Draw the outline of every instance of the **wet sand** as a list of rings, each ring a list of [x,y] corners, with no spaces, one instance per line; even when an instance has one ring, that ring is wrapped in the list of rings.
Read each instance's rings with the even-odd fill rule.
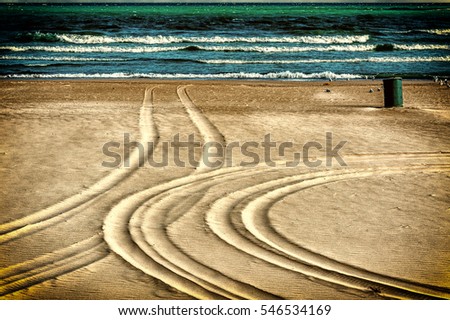
[[[0,247],[0,295],[2,299],[398,299],[450,298],[450,175],[450,90],[433,82],[404,80],[404,108],[383,108],[382,81],[287,82],[215,81],[0,81]],[[199,144],[219,145],[227,148],[209,159],[223,165],[190,165],[187,150],[181,148],[180,157],[187,165],[177,166],[170,147],[167,166],[157,167],[148,163],[149,153],[155,161],[161,161],[165,149],[178,133],[181,141],[186,141],[192,133]],[[120,146],[110,148],[130,164],[113,168],[101,165],[115,159],[103,153],[103,145],[109,142],[119,142]],[[251,147],[252,156],[227,147],[257,142],[259,147]],[[275,145],[269,162],[262,144],[267,134]],[[142,145],[141,151],[124,147],[124,134]],[[326,154],[341,142],[340,162],[334,157],[327,163]],[[210,149],[194,148],[194,160],[201,160]],[[289,166],[296,153],[302,154],[297,164]],[[280,153],[282,142],[292,143]]]

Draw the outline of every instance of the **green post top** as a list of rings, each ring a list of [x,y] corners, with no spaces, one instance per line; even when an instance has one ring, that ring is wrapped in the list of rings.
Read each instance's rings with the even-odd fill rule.
[[[394,77],[386,79],[383,80],[384,90],[384,105],[386,108],[395,107],[401,107],[403,106],[402,83],[402,78],[400,77]]]

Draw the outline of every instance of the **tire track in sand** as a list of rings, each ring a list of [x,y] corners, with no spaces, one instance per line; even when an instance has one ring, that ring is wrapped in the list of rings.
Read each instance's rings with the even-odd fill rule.
[[[168,234],[167,228],[181,217],[190,214],[190,211],[195,210],[199,201],[208,196],[210,188],[215,185],[247,176],[253,175],[254,171],[239,171],[226,174],[221,174],[200,179],[194,181],[169,190],[145,202],[132,216],[130,222],[130,231],[134,240],[147,254],[162,257],[173,272],[179,273],[211,291],[216,292],[227,298],[236,299],[277,299],[278,297],[255,287],[226,276],[222,273],[194,259],[173,243]],[[173,212],[173,208],[177,208],[175,204],[195,194],[203,195],[184,206],[182,211]],[[170,215],[170,222],[166,222],[169,215]]]
[[[248,292],[253,290],[253,298],[269,297],[269,294],[249,285],[230,279],[213,269],[194,260],[172,243],[167,234],[168,226],[165,222],[170,209],[177,206],[192,191],[198,191],[205,190],[205,198],[208,187],[220,183],[234,175],[238,177],[245,173],[253,174],[266,169],[260,167],[255,169],[235,168],[223,168],[213,171],[208,171],[206,167],[202,172],[177,179],[171,181],[137,193],[123,200],[111,210],[104,223],[105,238],[112,249],[132,265],[150,275],[160,279],[168,284],[197,298],[206,299],[250,297]],[[185,93],[185,87],[178,87],[177,92],[191,119],[199,130],[205,142],[219,140],[221,135],[218,135],[214,126],[207,124],[208,120],[194,104]],[[195,209],[197,200],[189,202],[189,207]],[[367,290],[367,286],[358,286],[359,290]],[[395,158],[399,155],[385,155],[389,158]],[[188,210],[184,209],[180,216],[186,214]],[[427,154],[419,157],[426,158]],[[199,121],[203,125],[196,125]],[[336,273],[331,271],[325,271],[329,273]],[[226,216],[230,211],[225,211]]]
[[[153,206],[146,209],[146,213],[140,213],[141,218],[133,223],[135,232],[140,237],[144,236],[148,246],[150,246],[162,254],[166,253],[166,259],[171,261],[176,265],[184,265],[185,269],[189,268],[191,273],[201,275],[207,273],[201,268],[205,268],[204,264],[193,261],[186,260],[187,253],[181,252],[182,250],[167,239],[167,231],[164,231],[169,227],[165,223],[163,217],[168,216],[175,204],[180,202],[190,195],[202,193],[204,194],[202,201],[204,204],[213,203],[216,199],[209,191],[209,187],[220,184],[221,185],[236,178],[241,178],[254,175],[257,171],[246,170],[242,172],[238,171],[214,176],[207,180],[201,181],[194,181],[171,190],[165,198],[154,200],[155,204],[152,205],[148,203],[144,206]],[[446,156],[439,154],[421,154],[412,158],[420,163],[428,158],[435,159],[439,159]],[[408,159],[413,156],[409,154],[402,155],[396,154],[394,155],[384,155],[379,158],[394,159],[403,158]],[[216,284],[233,292],[239,293],[235,286],[230,286],[225,282]],[[254,191],[246,193],[247,197],[260,191],[258,185]],[[190,204],[191,210],[202,212],[202,208],[193,208]],[[189,210],[184,210],[185,212],[180,216],[189,214]],[[179,218],[171,217],[171,223]],[[353,158],[359,159],[360,155]],[[294,183],[291,181],[282,181],[285,182]],[[197,263],[197,267],[192,263]],[[224,169],[218,170],[223,171]]]
[[[202,136],[204,144],[202,150],[202,161],[200,161],[200,165],[199,170],[212,170],[204,164],[207,162],[204,156],[207,154],[206,150],[211,146],[218,144],[225,148],[226,143],[223,135],[217,128],[204,114],[194,103],[189,96],[187,92],[187,86],[177,86],[177,93],[180,100],[188,114],[193,124],[197,127],[199,131]],[[223,166],[223,154],[221,158],[217,157]]]
[[[152,101],[154,88],[146,88],[144,95],[143,103],[140,109],[139,121],[139,125],[141,137],[140,141],[145,150],[144,155],[140,155],[138,149],[134,149],[129,157],[130,168],[119,167],[115,170],[85,190],[81,192],[47,208],[43,209],[19,219],[0,225],[0,244],[25,236],[40,230],[44,229],[61,222],[74,214],[76,209],[85,209],[88,204],[124,180],[139,167],[139,162],[143,160],[142,156],[147,157],[148,142],[152,142],[156,145],[158,138],[158,132],[152,118]]]
[[[86,266],[103,258],[108,254],[106,245],[103,241],[102,235],[97,235],[90,238],[67,247],[9,267],[0,270],[0,296],[2,296],[15,292],[71,272]]]
[[[37,212],[24,218],[2,225],[0,230],[4,232],[0,237],[0,243],[5,243],[19,237],[25,236],[52,226],[66,220],[80,211],[85,209],[95,200],[126,178],[139,167],[139,163],[147,157],[149,151],[147,142],[154,142],[149,145],[154,147],[158,140],[158,132],[153,119],[153,94],[154,88],[146,88],[142,105],[140,109],[139,124],[141,135],[141,141],[145,151],[141,156],[138,149],[133,150],[129,158],[130,168],[118,168],[82,193],[71,197],[55,205]],[[73,245],[0,270],[0,296],[14,292],[76,270],[104,258],[107,254],[107,247],[101,235],[97,235]]]
[[[393,174],[404,173],[404,170],[441,171],[450,169],[448,165],[421,165],[413,167],[382,169],[359,169],[347,172],[336,172],[332,171],[296,175],[268,182],[231,193],[226,197],[215,201],[205,216],[212,231],[219,237],[230,245],[241,250],[246,253],[289,270],[293,270],[308,276],[363,291],[371,292],[376,287],[382,296],[397,298],[424,298],[428,297],[449,298],[449,290],[445,288],[434,288],[377,274],[338,262],[319,254],[315,254],[293,245],[287,250],[285,240],[279,243],[275,242],[273,234],[265,232],[267,220],[261,221],[255,218],[263,219],[266,206],[289,192],[295,192],[307,188],[327,183],[350,179],[359,179],[376,174]],[[231,222],[230,214],[237,205],[254,194],[261,191],[261,189],[267,189],[266,193],[251,201],[242,213],[245,226],[259,240],[279,252],[278,254],[264,248],[239,233]],[[424,161],[422,156],[419,161]]]
[[[264,168],[258,168],[248,169],[236,168],[224,168],[211,172],[189,176],[169,182],[165,187],[166,191],[155,191],[147,190],[140,193],[142,204],[131,207],[122,224],[126,224],[129,218],[129,230],[135,243],[145,253],[172,271],[210,290],[215,290],[210,284],[226,289],[225,297],[231,297],[230,292],[242,298],[277,298],[248,284],[240,283],[223,275],[215,270],[193,259],[172,242],[167,233],[167,227],[181,216],[188,214],[190,210],[198,210],[194,207],[199,200],[190,200],[188,208],[183,207],[183,212],[176,212],[177,217],[170,217],[171,222],[167,224],[166,220],[172,208],[176,208],[179,203],[191,195],[201,193],[205,194],[202,198],[208,198],[205,202],[213,203],[217,199],[210,198],[209,188],[218,184],[223,185],[224,182],[231,181],[235,179],[253,175]],[[433,155],[421,155],[413,160],[422,161]],[[388,155],[387,158],[398,159],[399,155]],[[207,288],[204,283],[191,276],[207,281]],[[173,287],[177,284],[170,283]],[[274,171],[270,167],[268,171]],[[179,287],[180,290],[187,290]]]
[[[222,281],[227,281],[220,274],[203,266],[201,270],[205,272],[202,278],[197,277],[188,271],[170,262],[168,256],[183,256],[184,266],[196,265],[197,269],[201,267],[189,258],[172,246],[165,232],[158,234],[162,237],[165,244],[176,251],[168,252],[162,255],[154,249],[152,244],[148,244],[140,230],[142,222],[140,213],[150,204],[146,202],[152,201],[156,202],[160,201],[179,188],[184,188],[186,184],[206,180],[213,176],[224,173],[211,171],[210,167],[201,167],[198,174],[191,175],[174,180],[137,193],[123,200],[115,207],[111,211],[105,220],[104,225],[105,238],[111,249],[135,267],[192,296],[203,299],[241,298],[233,293],[226,291],[212,283],[211,278],[222,277]],[[225,143],[223,136],[193,103],[188,96],[184,87],[177,87],[177,93],[191,120],[202,136],[205,143],[210,142]],[[225,171],[239,171],[243,168],[231,168]],[[163,220],[165,215],[158,212],[158,217]],[[165,228],[159,225],[151,232],[158,232],[159,227]],[[169,201],[169,206],[174,206],[175,203]],[[264,297],[274,297],[265,293]],[[238,284],[243,288],[246,284]],[[259,297],[264,296],[260,292]],[[260,291],[254,288],[253,291]],[[207,275],[207,280],[203,279]]]
[[[299,246],[295,245],[279,234],[272,228],[268,216],[270,208],[278,201],[288,195],[314,186],[343,180],[360,179],[372,174],[365,172],[354,175],[346,174],[343,179],[335,176],[326,176],[317,180],[302,181],[293,185],[285,186],[267,193],[249,203],[242,212],[242,220],[248,231],[258,239],[273,248],[307,264],[316,265],[328,270],[332,270],[338,273],[365,280],[382,285],[378,289],[380,295],[385,295],[389,297],[394,297],[394,293],[384,292],[384,286],[386,286],[427,296],[439,298],[450,298],[450,290],[443,288],[415,283],[405,280],[401,280],[391,277],[382,275],[345,264]],[[425,166],[409,167],[407,170],[427,172],[437,172],[450,171],[450,165],[438,166],[429,165]],[[377,175],[384,175],[401,174],[405,172],[403,168],[398,169],[394,169],[376,172]]]

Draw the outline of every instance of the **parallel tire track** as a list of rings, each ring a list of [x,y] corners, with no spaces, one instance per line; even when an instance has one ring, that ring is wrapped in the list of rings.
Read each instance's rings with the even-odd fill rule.
[[[220,176],[215,176],[211,179],[204,179],[172,189],[150,200],[142,205],[140,210],[135,213],[132,217],[130,223],[133,227],[130,227],[133,238],[143,250],[151,254],[155,252],[160,256],[165,257],[166,263],[176,267],[178,273],[180,268],[184,271],[185,277],[190,278],[194,277],[192,281],[195,282],[211,291],[217,292],[225,297],[235,299],[276,299],[277,297],[254,287],[230,278],[215,270],[195,260],[181,250],[172,242],[167,233],[168,226],[173,223],[182,216],[189,214],[189,210],[195,210],[198,202],[201,198],[184,206],[182,212],[176,212],[170,224],[166,224],[166,218],[179,201],[190,194],[204,194],[203,198],[207,196],[209,188],[213,187],[217,182],[214,178],[219,178],[219,182],[221,183],[252,174],[244,172],[238,172]]]
[[[141,136],[141,142],[144,147],[144,154],[140,154],[138,149],[133,150],[129,158],[130,167],[117,169],[82,193],[71,197],[57,204],[28,216],[0,226],[0,243],[5,243],[15,239],[52,226],[87,208],[96,199],[125,179],[138,168],[143,159],[145,160],[151,150],[148,150],[149,146],[154,146],[158,140],[158,132],[152,116],[153,107],[152,102],[154,88],[147,88],[145,92],[142,106],[140,110],[139,125]],[[104,258],[107,254],[107,248],[102,237],[97,235],[70,246],[15,265],[0,269],[0,296],[14,292],[78,269]]]
[[[249,288],[244,284],[239,284],[231,279],[227,279],[219,273],[196,263],[172,246],[165,233],[158,229],[164,227],[159,220],[156,228],[152,228],[151,232],[160,235],[168,250],[162,253],[155,250],[153,243],[148,243],[141,229],[142,223],[142,212],[153,203],[157,204],[187,185],[201,181],[207,181],[213,177],[243,170],[243,168],[227,168],[223,170],[210,171],[209,168],[204,168],[197,174],[186,176],[139,192],[123,200],[115,207],[111,211],[104,221],[104,229],[105,239],[113,251],[137,268],[152,276],[156,277],[172,286],[197,298],[206,299],[241,298],[243,297],[235,294],[236,290],[227,291],[214,284],[214,282],[222,284],[223,281],[231,282],[242,290],[245,286],[247,291],[257,292],[255,297],[276,298],[255,288]],[[222,135],[202,112],[192,102],[185,91],[185,87],[178,87],[177,92],[181,101],[193,123],[201,134],[205,142],[212,142],[225,143]],[[197,276],[191,272],[190,268],[182,268],[171,262],[174,256],[185,261],[197,271]],[[164,212],[156,211],[156,215],[160,220],[165,218]],[[204,271],[203,278],[198,275]],[[223,280],[221,281],[213,280],[216,278]],[[169,201],[170,206],[175,205]]]
[[[297,257],[288,258],[286,253],[265,238],[254,235],[256,239],[270,245],[279,254],[269,251],[242,236],[232,225],[229,215],[235,206],[261,189],[276,193],[287,184],[294,186],[300,181],[312,180],[311,186],[341,179],[355,179],[380,173],[393,174],[395,169],[359,169],[354,172],[346,170],[331,170],[310,174],[304,173],[265,183],[259,183],[252,187],[233,192],[223,199],[212,198],[208,191],[210,187],[241,177],[269,171],[267,167],[260,166],[255,168],[222,168],[215,171],[201,171],[196,174],[180,178],[139,192],[123,200],[111,210],[104,223],[105,238],[112,249],[135,267],[195,297],[204,299],[231,298],[261,298],[270,296],[256,288],[229,278],[192,258],[173,243],[167,233],[168,226],[191,210],[196,210],[197,201],[211,201],[211,209],[206,216],[208,224],[218,237],[238,250],[284,268],[302,273],[319,279],[364,291],[370,291],[372,287],[382,286],[383,292],[386,296],[400,298],[435,296],[435,292],[419,284],[415,287],[409,284],[399,288],[392,283],[386,284],[377,282],[382,276],[377,274],[374,279],[357,278],[359,274],[350,273],[340,273],[340,269],[328,269],[320,264],[313,266]],[[217,129],[189,98],[185,86],[177,87],[177,93],[189,116],[200,132],[205,142],[216,142],[225,143],[223,136]],[[354,155],[349,158],[379,161],[386,160],[424,161],[445,158],[446,154],[425,153],[415,154],[405,153],[401,154]],[[170,219],[167,218],[172,209],[194,192],[204,192],[205,196],[190,202],[188,207]],[[245,218],[246,225],[254,232],[250,225],[249,218]],[[427,171],[427,165],[419,168]],[[441,297],[441,291],[436,294]]]
[[[29,287],[71,272],[86,266],[103,258],[108,254],[107,248],[101,236],[96,235],[90,238],[63,249],[58,250],[24,262],[16,265],[10,266],[0,271],[0,296],[6,295]]]
[[[263,167],[248,169],[234,168],[225,168],[218,170],[184,177],[141,192],[125,200],[120,204],[123,208],[115,208],[117,215],[122,214],[121,221],[105,222],[105,235],[111,226],[117,229],[109,232],[112,241],[117,241],[114,246],[123,250],[119,254],[139,268],[177,288],[194,296],[201,298],[206,297],[198,294],[199,285],[209,291],[214,289],[208,285],[213,283],[229,292],[221,295],[228,297],[233,293],[243,297],[249,298],[248,289],[255,290],[250,287],[241,291],[244,287],[235,286],[237,282],[231,279],[223,278],[208,267],[191,259],[188,255],[172,244],[165,231],[170,226],[164,224],[168,211],[178,203],[180,198],[184,200],[186,195],[204,190],[206,198],[208,194],[208,188],[241,177],[249,176],[268,169]],[[222,199],[211,199],[213,212],[217,202],[217,207],[223,209],[224,219],[229,222],[229,214],[233,208],[226,205],[221,201],[240,199],[238,203],[243,200],[233,193]],[[168,276],[167,271],[173,272],[180,276],[186,281],[186,277],[194,282],[186,282],[180,286],[173,274]],[[298,176],[290,176],[282,179],[281,185],[291,184],[299,180]],[[366,282],[356,287],[360,290],[368,291],[370,287],[375,287],[373,283]],[[243,199],[253,194],[254,190],[242,190]],[[232,226],[228,230],[218,233],[227,235],[237,233]],[[423,162],[428,157],[434,158],[434,155],[418,156],[417,161]],[[275,189],[280,186],[280,181],[267,183]],[[288,269],[296,269],[289,258],[288,263]],[[315,175],[330,175],[334,172],[320,172]],[[337,170],[337,175],[344,175],[346,170]],[[371,172],[373,169],[359,169],[363,172]],[[122,246],[117,240],[117,236],[122,237]],[[133,257],[138,249],[140,257]],[[338,284],[349,284],[339,279]],[[407,293],[402,293],[402,297],[411,296]],[[188,208],[181,213],[181,215],[187,214]],[[202,277],[206,281],[206,285],[200,281]],[[237,249],[242,250],[239,245],[234,245]],[[255,188],[261,189],[261,185],[256,185]],[[303,174],[301,179],[305,178],[308,174]],[[308,270],[301,273],[309,274]],[[155,266],[155,260],[160,264]],[[391,159],[398,159],[397,155]],[[196,201],[190,204],[195,206]],[[113,220],[113,211],[110,216]],[[177,220],[172,217],[172,222]],[[339,274],[337,278],[343,278]]]
[[[203,156],[207,154],[207,150],[210,146],[219,145],[224,148],[226,143],[225,139],[223,135],[217,128],[192,101],[187,92],[187,86],[179,86],[177,89],[177,93],[179,98],[190,118],[192,122],[197,128],[202,136],[204,144],[203,143],[202,158],[202,162],[201,160],[199,170],[211,170],[205,164],[207,159],[204,159]],[[222,159],[218,159],[223,165],[223,154]]]
[[[108,191],[126,178],[139,167],[139,161],[143,161],[138,149],[134,149],[129,158],[130,168],[119,167],[105,177],[91,186],[87,189],[56,204],[19,219],[0,225],[0,244],[32,233],[46,228],[60,222],[74,214],[75,209],[83,209],[86,204]],[[140,115],[139,124],[142,144],[146,149],[149,141],[155,145],[158,139],[158,135],[156,127],[152,119],[152,107],[151,102],[154,88],[150,88],[145,91],[143,104],[140,110]],[[149,153],[144,152],[144,158]]]
[[[391,277],[382,275],[355,267],[329,258],[318,253],[313,252],[292,243],[278,233],[272,228],[268,215],[270,208],[277,202],[288,195],[319,185],[346,180],[360,179],[374,175],[390,175],[401,174],[405,172],[405,168],[391,168],[371,172],[363,171],[347,172],[340,175],[334,174],[312,179],[307,181],[303,180],[296,183],[281,187],[268,192],[249,203],[242,211],[242,220],[248,231],[256,238],[279,251],[284,253],[293,258],[308,264],[319,266],[324,269],[331,270],[346,275],[392,287],[411,292],[433,297],[450,299],[450,289],[439,288],[401,280]],[[420,166],[409,166],[407,171],[417,171],[434,173],[437,172],[450,172],[450,165],[424,165]]]
[[[175,265],[155,251],[152,246],[147,244],[139,231],[140,221],[135,229],[135,222],[141,210],[150,199],[155,198],[193,181],[205,179],[214,175],[214,173],[208,173],[209,168],[201,167],[205,173],[183,177],[139,192],[123,200],[115,207],[111,211],[104,221],[105,240],[114,252],[118,254],[132,265],[148,274],[156,277],[174,287],[195,297],[203,299],[212,299],[235,298],[232,294],[226,292],[202,279],[198,278]],[[185,91],[185,87],[177,87],[177,93],[188,115],[201,134],[205,143],[212,142],[225,143],[222,135],[215,127],[192,102]],[[241,170],[237,168],[229,171]]]
[[[296,271],[309,276],[337,284],[364,291],[369,291],[378,287],[384,296],[398,298],[419,298],[430,297],[449,298],[449,290],[445,288],[431,288],[426,285],[415,284],[352,267],[318,254],[312,253],[278,238],[269,230],[267,218],[263,222],[266,206],[291,192],[299,191],[303,189],[336,181],[362,178],[376,174],[391,174],[404,173],[403,169],[392,168],[383,170],[359,169],[354,172],[322,172],[311,174],[303,174],[265,183],[234,192],[223,198],[216,201],[206,215],[208,223],[215,234],[232,246],[238,248],[246,253],[287,269]],[[235,229],[230,219],[229,213],[239,204],[261,188],[268,190],[265,194],[251,201],[242,213],[242,219],[246,227],[256,238],[272,248],[280,252],[280,255],[267,250],[244,237]],[[426,165],[404,168],[433,172],[437,171],[450,170],[450,166],[438,166],[434,168]],[[293,180],[298,182],[293,184]]]

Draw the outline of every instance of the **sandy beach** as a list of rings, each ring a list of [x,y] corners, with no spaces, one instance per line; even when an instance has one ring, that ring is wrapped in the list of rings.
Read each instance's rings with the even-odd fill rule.
[[[450,89],[430,81],[403,81],[404,108],[383,108],[382,80],[293,82],[285,81],[194,81],[88,80],[16,81],[0,81],[0,299],[401,299],[450,298]],[[205,165],[205,148],[180,148],[178,157],[185,165],[176,164],[171,143],[176,139],[187,142],[191,134],[199,145],[215,145],[212,161],[218,165]],[[274,146],[269,162],[263,144],[268,134]],[[150,165],[149,158],[158,163],[167,152],[168,145],[168,163],[162,166]],[[104,164],[113,162],[112,150],[121,163],[113,167]],[[231,146],[246,144],[251,155]],[[134,143],[131,149],[124,143],[125,135]],[[296,154],[302,154],[298,162],[290,166]],[[338,154],[330,159],[329,154],[335,146]],[[201,163],[193,166],[190,157]]]

